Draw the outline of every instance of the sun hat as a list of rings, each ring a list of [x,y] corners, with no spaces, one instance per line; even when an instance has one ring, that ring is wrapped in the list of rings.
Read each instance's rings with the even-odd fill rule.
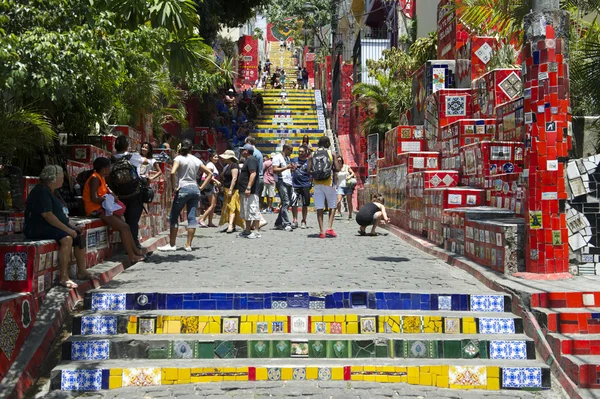
[[[225,159],[232,159],[236,162],[238,162],[238,160],[235,154],[232,150],[226,150],[224,153],[219,155],[220,158]]]

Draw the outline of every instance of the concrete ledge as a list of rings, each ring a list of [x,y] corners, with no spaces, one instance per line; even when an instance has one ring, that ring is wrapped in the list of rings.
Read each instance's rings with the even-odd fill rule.
[[[508,292],[511,296],[513,312],[523,319],[525,333],[534,340],[537,349],[542,359],[550,368],[552,372],[570,398],[583,399],[590,397],[580,391],[579,387],[570,379],[561,367],[548,342],[541,327],[530,310],[531,287],[528,287],[514,278],[502,275],[465,258],[445,250],[428,241],[408,233],[392,225],[386,225],[385,228],[411,245],[442,260],[446,263],[464,270],[491,289]]]
[[[97,288],[111,280],[130,266],[127,256],[121,255],[115,261],[103,263],[89,269],[87,269],[95,273],[95,277],[79,284],[77,289],[69,289],[60,286],[50,289],[36,317],[35,324],[21,351],[9,369],[3,380],[0,389],[0,398],[22,398],[39,376],[41,367],[50,351],[63,323],[79,301],[83,300],[83,294],[89,290]],[[149,251],[153,251],[159,246],[165,245],[168,239],[168,235],[163,233],[155,237],[145,241],[144,245]]]

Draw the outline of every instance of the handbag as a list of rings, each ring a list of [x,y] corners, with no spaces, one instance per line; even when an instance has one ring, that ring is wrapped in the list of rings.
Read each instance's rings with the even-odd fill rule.
[[[346,185],[348,188],[352,188],[352,189],[356,187],[357,183],[357,182],[356,178],[353,177],[346,180]]]

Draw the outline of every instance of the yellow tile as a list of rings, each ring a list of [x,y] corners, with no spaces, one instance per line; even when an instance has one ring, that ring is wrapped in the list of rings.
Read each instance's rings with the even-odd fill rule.
[[[395,372],[402,372],[406,373],[407,371],[407,367],[400,367],[396,366],[395,368]]]
[[[110,369],[110,376],[122,376],[123,372],[121,368],[117,368],[113,369]]]
[[[174,383],[175,382],[170,380],[168,381],[166,380],[162,380],[161,383],[161,385],[173,385]]]
[[[199,322],[199,333],[202,334],[208,334],[209,332],[209,323],[207,322]]]
[[[163,316],[157,316],[156,323],[157,328],[163,328]]]
[[[288,324],[287,319],[285,322],[284,320],[283,328],[284,330],[282,331],[287,332],[288,330]],[[316,330],[312,330],[313,332]]]
[[[221,332],[221,327],[220,323],[212,321],[208,323],[208,333],[211,334],[220,334]]]
[[[162,327],[160,328],[157,327],[156,330],[156,334],[163,334],[163,329]]]
[[[442,365],[441,368],[441,376],[445,376],[448,377],[449,373],[449,366],[445,365]]]
[[[334,367],[331,369],[332,375],[331,379],[334,380],[344,380],[344,368],[342,367]]]
[[[191,370],[190,370],[192,374],[199,374],[203,372],[203,368],[191,368]]]
[[[386,383],[388,382],[388,376],[386,375],[376,375],[375,377],[375,381],[377,382]]]
[[[265,321],[268,322],[272,322],[277,321],[276,318],[278,316],[272,315],[266,315],[265,317]]]
[[[349,314],[345,316],[346,323],[347,322],[357,322],[358,320],[358,315],[354,314]]]
[[[129,322],[127,326],[127,333],[130,334],[137,334],[137,323],[135,323]]]
[[[378,377],[375,375],[364,375],[363,377],[363,381],[369,381],[374,382],[376,381],[376,377]]]
[[[334,322],[335,320],[335,316],[333,315],[327,315],[323,316],[323,321],[328,322]]]
[[[178,380],[173,383],[175,384],[181,385],[184,384],[190,384],[191,382],[191,378],[187,380]]]
[[[199,329],[199,320],[198,316],[188,316],[186,317],[182,317],[181,324],[181,333],[183,334],[187,333],[188,334],[197,334]]]
[[[199,322],[207,322],[209,321],[209,317],[207,316],[199,316]]]
[[[421,373],[420,376],[420,385],[430,386],[432,385],[432,381],[431,374],[427,373]]]
[[[257,381],[261,381],[268,380],[268,372],[267,368],[261,367],[257,367],[256,370],[256,379]]]
[[[122,385],[122,376],[112,376],[112,374],[109,378],[109,389],[113,389],[120,388]]]
[[[239,373],[248,373],[248,367],[238,367],[237,369],[236,367],[236,372]]]
[[[346,315],[336,315],[334,316],[335,320],[333,321],[338,322],[345,322],[346,320]]]
[[[430,366],[420,366],[420,373],[429,373],[430,371]]]
[[[211,316],[209,321],[212,322],[214,322],[220,324],[221,322],[221,316]]]
[[[418,379],[419,373],[420,372],[419,367],[415,366],[410,366],[407,371],[408,379],[414,378]]]
[[[498,378],[490,378],[488,375],[487,382],[487,389],[490,390],[499,390],[500,388],[500,379]]]
[[[265,320],[265,315],[258,315],[258,321],[260,322],[264,322]]]
[[[281,380],[292,380],[293,376],[293,370],[292,368],[284,367],[286,368],[281,368]]]
[[[191,373],[189,368],[180,368],[182,369],[178,369],[178,379],[181,380],[190,380],[191,376]]]
[[[255,322],[259,321],[259,316],[257,315],[249,315],[247,317],[249,322],[250,321]]]
[[[169,320],[169,321],[165,323],[165,325],[164,330],[166,334],[180,334],[181,330],[181,321],[179,320]]]
[[[439,376],[437,377],[436,378],[436,386],[440,388],[448,388],[448,377],[446,376]]]
[[[237,376],[233,375],[227,375],[222,377],[223,379],[223,381],[235,381],[237,380]]]
[[[359,332],[358,322],[354,321],[352,322],[347,322],[346,325],[346,333],[349,334],[358,334]]]
[[[247,319],[247,315],[243,315],[242,317],[241,315],[240,322],[244,322],[248,321]]]
[[[169,380],[174,381],[172,380],[177,380],[178,376],[178,370],[175,368],[163,368],[161,373],[163,381],[164,380]]]
[[[286,322],[288,318],[286,317],[288,316],[276,316],[276,320],[274,321]],[[312,316],[311,319],[312,321]]]
[[[306,380],[314,380],[318,379],[318,367],[306,367]]]
[[[326,333],[329,334],[331,333],[331,323],[327,322],[326,323]],[[315,331],[314,329],[313,332]]]
[[[246,375],[240,375],[235,377],[235,381],[248,381],[248,376]]]
[[[431,386],[436,386],[437,376],[438,378],[438,376],[434,374],[430,374],[431,378]]]
[[[421,333],[422,327],[422,320],[420,316],[403,316],[402,319],[402,331],[405,333]]]
[[[362,367],[364,366],[351,366],[351,372],[362,372],[364,368]]]
[[[364,376],[362,375],[351,375],[351,380],[354,381],[364,381]]]
[[[487,369],[487,377],[490,378],[499,378],[499,367],[493,366],[488,366]]]
[[[403,382],[401,376],[388,376],[388,382],[393,383],[399,383]]]
[[[440,316],[424,316],[423,319],[423,332],[426,333],[442,333],[442,317]]]
[[[253,331],[253,323],[249,322],[241,322],[240,327],[240,334],[251,334]]]
[[[343,334],[347,334],[346,323],[344,322],[345,323],[341,323],[342,333]]]
[[[212,382],[220,382],[224,381],[224,377],[222,376],[212,376],[211,379]]]
[[[383,366],[382,371],[386,373],[394,373],[395,371],[395,367],[393,366]]]
[[[375,366],[364,366],[364,371],[367,372],[373,372],[377,371]]]

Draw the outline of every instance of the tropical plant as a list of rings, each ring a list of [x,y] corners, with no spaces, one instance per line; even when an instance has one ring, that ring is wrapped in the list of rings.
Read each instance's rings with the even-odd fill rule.
[[[414,42],[410,47],[409,52],[413,59],[413,64],[416,69],[423,65],[426,61],[438,58],[437,57],[437,31],[428,33],[427,37],[418,38]]]

